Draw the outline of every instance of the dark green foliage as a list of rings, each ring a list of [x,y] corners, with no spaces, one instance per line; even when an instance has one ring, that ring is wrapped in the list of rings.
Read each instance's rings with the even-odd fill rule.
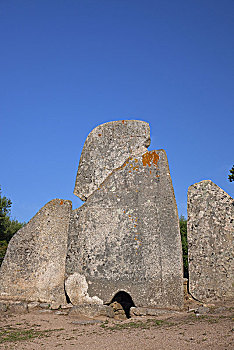
[[[2,195],[1,190],[1,186],[0,189],[0,265],[4,257],[7,247],[8,244],[13,235],[23,226],[23,224],[17,221],[10,218],[10,209],[12,204],[11,200]]]
[[[0,264],[1,266],[1,262],[2,262],[6,252],[7,248],[8,245],[6,241],[0,241]]]
[[[234,164],[231,170],[230,168],[230,173],[228,177],[228,178],[230,182],[234,181]]]
[[[187,234],[187,221],[183,215],[181,215],[180,218],[179,223],[180,221],[180,231],[182,244],[183,260],[184,277],[187,278],[188,278],[188,251]]]

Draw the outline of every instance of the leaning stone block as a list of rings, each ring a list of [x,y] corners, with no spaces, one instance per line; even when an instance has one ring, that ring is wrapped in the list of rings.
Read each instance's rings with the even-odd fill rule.
[[[82,207],[73,211],[71,216],[68,243],[68,251],[66,263],[66,293],[78,304],[82,295],[86,298],[99,298],[105,303],[110,303],[116,294],[121,291],[130,294],[136,306],[155,306],[177,308],[183,307],[183,284],[181,243],[177,208],[165,151],[159,150],[136,155],[131,157],[121,166],[113,171],[109,176],[87,200]],[[71,286],[78,285],[77,289]]]
[[[188,247],[189,269],[189,291],[195,298],[201,301],[220,299],[233,295],[233,273],[234,269],[233,258],[233,243],[234,221],[234,202],[232,198],[220,188],[210,180],[205,180],[190,186],[188,190]]]
[[[74,194],[76,195],[84,201],[90,196],[111,173],[116,168],[122,165],[125,161],[129,157],[138,150],[141,152],[146,151],[148,146],[150,145],[150,131],[149,124],[143,121],[135,120],[123,120],[121,121],[116,121],[103,124],[95,128],[88,136],[83,147],[76,179]]]
[[[65,304],[64,282],[65,262],[66,256],[68,228],[72,204],[68,200],[54,199],[48,203],[22,228],[14,235],[9,244],[6,255],[0,270],[0,296],[23,300],[40,301],[51,303],[55,301]]]

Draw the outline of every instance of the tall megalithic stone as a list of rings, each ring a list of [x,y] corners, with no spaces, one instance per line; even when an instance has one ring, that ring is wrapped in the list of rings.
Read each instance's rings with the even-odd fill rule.
[[[233,296],[233,285],[234,281],[233,276],[234,267],[233,252],[234,218],[234,200],[220,188],[210,180],[204,180],[189,187],[188,192],[188,246],[189,268],[189,289],[191,294],[198,300],[205,301],[227,298]]]
[[[130,294],[136,306],[156,306],[178,308],[183,307],[183,289],[182,256],[178,214],[166,154],[164,150],[153,151],[133,154],[121,165],[112,171],[109,175],[89,197],[82,207],[73,211],[70,222],[68,245],[68,252],[66,262],[66,291],[73,304],[96,302],[101,303],[110,303],[113,298],[120,290]]]
[[[123,164],[133,153],[146,151],[148,146],[150,145],[150,130],[149,125],[147,122],[136,120],[122,120],[105,123],[93,129],[86,139],[82,152],[79,164],[74,191],[74,194],[84,201],[92,194],[111,173],[115,169]]]
[[[13,236],[10,242],[3,262],[0,269],[0,297],[4,298],[34,301],[40,301],[59,304],[65,303],[64,282],[65,264],[67,245],[68,228],[72,204],[69,200],[54,199],[48,203],[22,228]]]

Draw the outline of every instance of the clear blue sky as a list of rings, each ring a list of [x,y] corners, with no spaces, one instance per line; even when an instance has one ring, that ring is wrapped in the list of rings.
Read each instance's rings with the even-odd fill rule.
[[[54,198],[72,199],[74,209],[82,203],[73,193],[80,154],[87,135],[97,124],[120,119],[140,119],[150,123],[152,140],[150,150],[163,148],[167,152],[179,213],[186,215],[187,189],[191,184],[209,178],[233,197],[234,183],[228,182],[227,177],[230,169],[234,163],[234,118],[233,114],[234,42],[234,0],[28,0],[0,0],[0,117],[1,163],[0,182],[3,193],[13,201],[12,216],[21,221],[28,221],[45,203]]]

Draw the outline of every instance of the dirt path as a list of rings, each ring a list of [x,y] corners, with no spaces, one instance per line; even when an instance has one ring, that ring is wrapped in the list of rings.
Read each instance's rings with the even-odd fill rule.
[[[234,348],[233,325],[232,307],[228,306],[219,306],[211,310],[207,314],[198,316],[193,313],[184,312],[178,313],[173,313],[158,317],[137,317],[125,321],[109,320],[104,322],[91,320],[91,322],[98,322],[93,324],[83,317],[64,315],[59,315],[54,312],[41,311],[37,310],[26,314],[16,315],[0,315],[0,350],[35,350],[39,349],[52,350],[58,349],[73,350],[121,350],[125,349],[130,350],[191,350],[209,349],[216,350],[230,350]]]

